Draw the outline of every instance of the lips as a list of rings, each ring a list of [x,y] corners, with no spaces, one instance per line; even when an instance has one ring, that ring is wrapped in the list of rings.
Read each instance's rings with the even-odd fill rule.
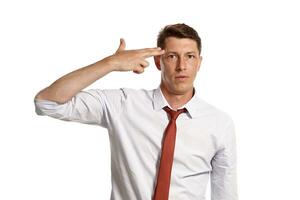
[[[176,80],[177,78],[181,79],[188,78],[188,76],[182,75],[178,76],[175,76]]]
[[[175,76],[175,80],[179,82],[186,82],[188,80],[188,76],[182,75],[178,75],[180,76]]]

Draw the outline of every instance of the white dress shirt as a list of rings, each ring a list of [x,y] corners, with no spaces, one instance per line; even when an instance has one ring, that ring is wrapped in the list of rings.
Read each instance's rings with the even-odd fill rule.
[[[36,113],[40,115],[46,115],[63,120],[99,125],[108,129],[111,151],[111,168],[112,182],[111,200],[151,200],[154,193],[159,164],[164,131],[169,121],[168,114],[163,110],[163,106],[169,106],[162,93],[160,88],[149,90],[121,88],[104,90],[94,89],[80,92],[65,104],[58,104],[54,102],[45,100],[35,100]],[[169,200],[204,200],[209,176],[211,181],[211,200],[238,200],[236,181],[236,151],[234,127],[232,119],[229,115],[199,98],[196,92],[191,100],[184,106],[188,112],[180,114],[176,121],[177,125],[177,133],[169,196]]]

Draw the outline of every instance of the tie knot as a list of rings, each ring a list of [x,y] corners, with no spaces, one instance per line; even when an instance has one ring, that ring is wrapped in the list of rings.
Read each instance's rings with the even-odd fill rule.
[[[180,109],[176,111],[175,111],[171,109],[167,106],[166,105],[163,109],[170,115],[171,120],[176,120],[179,115],[184,112],[186,112],[186,108]]]

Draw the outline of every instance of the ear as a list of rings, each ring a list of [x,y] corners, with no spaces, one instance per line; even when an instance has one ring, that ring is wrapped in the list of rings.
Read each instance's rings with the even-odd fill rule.
[[[197,71],[199,71],[202,61],[202,60],[203,59],[201,55],[199,59],[198,67]]]
[[[158,70],[161,70],[160,60],[161,56],[154,56],[154,61],[156,66]]]

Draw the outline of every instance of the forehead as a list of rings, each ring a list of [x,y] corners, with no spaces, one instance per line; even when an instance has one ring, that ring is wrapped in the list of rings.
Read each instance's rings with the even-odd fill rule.
[[[188,38],[183,38],[169,37],[165,39],[165,50],[171,52],[199,52],[196,41],[193,40]]]

